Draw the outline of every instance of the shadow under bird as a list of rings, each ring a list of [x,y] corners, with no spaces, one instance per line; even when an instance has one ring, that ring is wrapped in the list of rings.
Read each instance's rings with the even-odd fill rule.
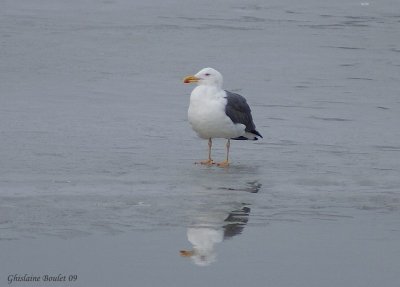
[[[201,139],[208,139],[208,159],[199,162],[200,164],[209,165],[216,164],[221,167],[225,167],[229,166],[229,158],[230,140],[256,140],[263,136],[257,131],[251,115],[251,110],[246,100],[243,96],[222,89],[223,79],[221,73],[212,68],[204,68],[194,75],[185,77],[183,83],[197,83],[197,87],[191,92],[189,109],[188,110],[188,119],[193,129]],[[212,138],[223,138],[227,139],[226,148],[226,158],[223,162],[216,163],[211,159]]]

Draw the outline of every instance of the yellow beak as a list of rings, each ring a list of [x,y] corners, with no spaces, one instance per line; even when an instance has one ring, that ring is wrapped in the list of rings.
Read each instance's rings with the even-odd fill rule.
[[[194,255],[194,251],[188,250],[180,250],[180,255],[183,257],[192,257]]]
[[[184,83],[197,83],[200,79],[192,75],[185,77],[183,80]]]

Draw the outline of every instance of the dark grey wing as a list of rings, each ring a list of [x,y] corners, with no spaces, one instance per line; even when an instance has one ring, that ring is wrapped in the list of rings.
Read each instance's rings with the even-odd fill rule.
[[[240,123],[246,126],[245,131],[250,132],[256,128],[253,122],[251,114],[251,110],[245,98],[238,94],[226,91],[226,95],[227,103],[225,110],[226,113],[233,123]]]
[[[251,110],[245,98],[238,94],[227,91],[225,91],[226,93],[227,104],[225,108],[225,111],[227,115],[235,124],[239,123],[245,125],[245,131],[262,137],[257,131],[251,115]]]
[[[239,210],[235,210],[231,212],[230,212],[229,216],[225,219],[226,224],[223,226],[224,230],[224,239],[228,239],[233,237],[233,236],[241,234],[248,221],[249,218],[250,208],[246,206]]]

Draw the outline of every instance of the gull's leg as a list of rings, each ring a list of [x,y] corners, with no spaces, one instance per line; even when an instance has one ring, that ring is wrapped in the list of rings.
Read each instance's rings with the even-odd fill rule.
[[[212,143],[212,139],[210,138],[209,137],[208,146],[209,147],[208,154],[208,160],[211,161],[212,161],[211,156]]]
[[[222,162],[216,164],[220,167],[228,167],[229,165],[229,155],[230,143],[230,139],[228,139],[226,145],[226,160]]]
[[[199,163],[205,165],[210,165],[214,164],[214,163],[211,157],[212,140],[213,139],[209,138],[208,143],[209,150],[208,151],[208,158],[209,159],[198,162]]]

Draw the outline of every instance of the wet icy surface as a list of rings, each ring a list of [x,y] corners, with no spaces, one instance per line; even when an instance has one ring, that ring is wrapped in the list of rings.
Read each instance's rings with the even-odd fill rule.
[[[249,1],[153,1],[140,4],[129,0],[113,1],[3,1],[0,6],[0,285],[7,284],[8,274],[77,274],[79,278],[72,286],[396,286],[400,278],[400,2],[388,0],[370,2],[350,1]],[[257,142],[233,142],[231,146],[231,167],[227,169],[194,165],[195,161],[207,157],[207,143],[197,138],[187,122],[186,115],[191,86],[182,85],[181,78],[210,65],[224,73],[225,88],[245,95],[251,105],[256,125],[265,138]],[[224,140],[215,140],[214,159],[224,158]],[[200,252],[191,259],[179,256],[180,251],[191,252],[194,244]],[[28,286],[24,282],[11,286]]]

